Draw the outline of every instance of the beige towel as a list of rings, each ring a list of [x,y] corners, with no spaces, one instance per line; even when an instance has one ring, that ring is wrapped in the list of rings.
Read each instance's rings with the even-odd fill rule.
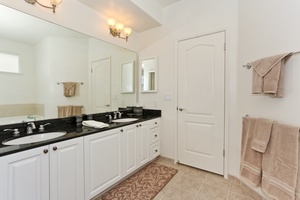
[[[296,189],[296,198],[294,199],[299,200],[300,200],[300,159],[298,159],[298,175]],[[300,138],[299,136],[298,147],[298,156],[300,156]]]
[[[58,106],[58,117],[60,118],[64,117],[68,117],[72,116],[73,106],[69,105],[67,106]]]
[[[263,155],[262,164],[263,175],[262,180],[262,189],[266,194],[275,199],[282,200],[294,200],[297,182],[298,170],[298,153],[299,147],[298,143],[299,133],[299,127],[295,127],[277,123],[275,122],[273,125],[271,137],[266,151]]]
[[[264,58],[254,61],[250,63],[253,69],[253,73],[252,92],[254,94],[269,94],[274,96],[275,97],[283,97],[283,88],[284,68],[284,64],[287,57],[293,54],[291,53],[285,53],[278,55]]]
[[[75,95],[76,87],[77,82],[63,82],[64,88],[64,96],[69,97],[71,97]]]
[[[78,116],[82,114],[82,107],[84,106],[73,106],[72,109],[72,116]]]
[[[241,158],[240,175],[245,178],[249,181],[256,186],[258,186],[261,182],[261,173],[262,169],[261,165],[262,161],[262,155],[261,153],[256,151],[251,148],[253,140],[254,132],[257,121],[257,119],[255,118],[245,117],[244,116],[243,121],[242,139]]]
[[[252,144],[252,149],[262,153],[264,153],[267,147],[269,141],[273,123],[274,123],[274,121],[267,119],[262,118],[258,118],[254,131],[254,138]]]

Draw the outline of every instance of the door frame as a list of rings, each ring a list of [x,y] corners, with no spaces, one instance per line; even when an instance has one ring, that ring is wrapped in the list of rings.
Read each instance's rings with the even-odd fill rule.
[[[213,31],[209,31],[191,35],[185,37],[177,38],[175,42],[175,92],[176,96],[175,101],[175,108],[176,116],[175,121],[176,125],[175,128],[174,149],[174,163],[178,163],[178,110],[177,112],[178,104],[178,50],[178,43],[182,41],[191,39],[204,36],[221,32],[224,32],[225,37],[224,40],[225,43],[224,48],[225,48],[224,55],[224,71],[225,69],[224,76],[224,110],[224,148],[225,152],[224,157],[224,164],[223,162],[224,170],[224,178],[228,179],[228,165],[229,161],[228,158],[228,154],[229,124],[229,120],[228,122],[229,116],[229,84],[229,73],[227,67],[227,60],[228,62],[227,53],[228,46],[227,41],[228,41],[227,28],[220,28],[222,29],[217,29]]]

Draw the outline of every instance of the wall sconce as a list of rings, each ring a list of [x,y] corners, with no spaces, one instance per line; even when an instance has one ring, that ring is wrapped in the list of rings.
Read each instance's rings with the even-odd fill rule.
[[[50,4],[53,6],[46,6],[42,4],[37,0],[25,0],[27,3],[34,4],[36,3],[43,7],[48,8],[53,10],[53,13],[55,13],[55,10],[58,4],[60,4],[62,0],[50,0]]]
[[[114,37],[118,37],[126,40],[127,43],[128,39],[128,38],[132,31],[132,29],[128,27],[123,27],[125,26],[121,23],[117,23],[115,19],[109,18],[107,21],[108,27],[109,25],[110,33],[110,34],[114,36]],[[121,34],[123,30],[123,34],[124,32],[125,37],[121,37]]]

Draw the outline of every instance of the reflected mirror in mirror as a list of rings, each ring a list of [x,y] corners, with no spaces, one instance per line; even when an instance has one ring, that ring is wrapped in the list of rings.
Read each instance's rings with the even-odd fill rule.
[[[122,89],[122,93],[126,94],[127,93],[134,93],[134,89],[135,81],[134,77],[135,73],[135,69],[134,62],[129,62],[131,63],[126,63],[121,65],[121,75],[122,83],[121,87]]]
[[[144,59],[141,60],[141,92],[157,92],[157,77],[158,73],[157,66],[157,58],[155,57],[152,58]]]
[[[120,107],[136,105],[137,99],[136,93],[124,94],[121,89],[121,73],[120,66],[124,63],[131,63],[137,59],[137,53],[66,28],[57,25],[4,6],[0,4],[0,53],[17,56],[19,61],[19,72],[14,73],[8,72],[0,72],[0,89],[1,93],[0,104],[0,125],[45,119],[58,118],[58,112],[60,108],[69,109],[66,106],[72,105],[72,115],[83,113],[89,114],[116,110]],[[64,96],[64,86],[63,82],[74,82],[76,87],[74,95],[69,97]],[[104,69],[101,66],[105,60],[109,60]],[[96,86],[105,82],[105,87]],[[100,75],[103,69],[105,74]],[[134,78],[134,77],[132,75],[127,79]],[[95,90],[98,94],[93,94]],[[65,110],[61,110],[62,114]]]

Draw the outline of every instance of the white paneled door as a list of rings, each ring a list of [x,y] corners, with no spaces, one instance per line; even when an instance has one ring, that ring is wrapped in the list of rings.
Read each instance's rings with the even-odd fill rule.
[[[111,98],[110,100],[111,94],[111,63],[110,58],[108,58],[101,60],[92,62],[91,79],[92,77],[92,95],[91,93],[92,99],[92,112],[95,113],[105,112],[110,111],[111,105]]]
[[[213,172],[219,174],[224,174],[223,169],[224,129],[224,103],[225,99],[224,89],[225,83],[224,79],[225,71],[225,33],[224,31],[184,40],[178,42],[178,133],[178,159],[180,163]]]

